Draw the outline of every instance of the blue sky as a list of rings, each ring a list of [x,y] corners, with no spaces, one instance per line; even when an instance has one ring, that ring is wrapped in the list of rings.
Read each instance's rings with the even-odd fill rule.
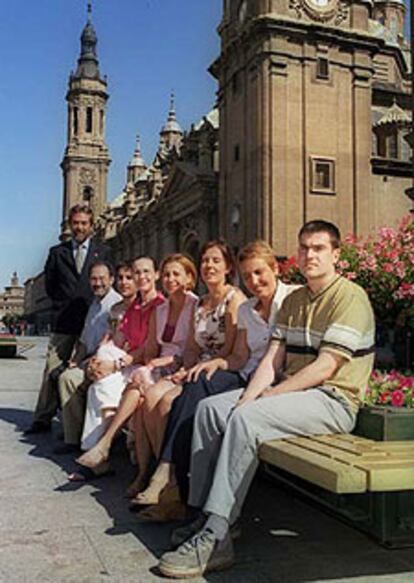
[[[86,0],[0,0],[0,60],[1,64],[0,95],[0,291],[9,283],[12,272],[16,270],[22,282],[42,269],[49,246],[57,242],[61,217],[62,193],[61,162],[65,145],[66,129],[66,106],[65,95],[70,71],[75,69],[80,47],[80,34],[86,22]],[[158,142],[158,133],[167,116],[171,89],[175,91],[178,120],[184,129],[200,119],[215,103],[216,83],[206,70],[219,53],[219,40],[216,29],[221,17],[222,0],[94,0],[93,5],[93,20],[98,36],[98,52],[101,73],[108,76],[110,97],[107,118],[107,141],[112,159],[108,188],[108,198],[112,199],[120,192],[125,182],[126,165],[133,153],[136,132],[140,132],[144,158],[148,162],[152,161]]]
[[[42,270],[49,245],[57,242],[61,217],[62,193],[61,162],[65,145],[66,129],[66,94],[69,72],[76,68],[80,35],[86,21],[87,0],[0,0],[0,286],[0,291],[9,283],[12,272],[17,270],[21,282]],[[158,141],[158,133],[167,115],[170,91],[175,90],[178,120],[186,130],[214,106],[216,83],[206,70],[219,52],[219,40],[216,30],[220,20],[223,0],[93,0],[93,21],[99,38],[98,49],[101,73],[108,76],[110,97],[107,120],[107,141],[112,159],[109,176],[108,199],[114,198],[124,186],[126,166],[133,152],[136,132],[140,132],[144,157],[147,163],[153,159]]]

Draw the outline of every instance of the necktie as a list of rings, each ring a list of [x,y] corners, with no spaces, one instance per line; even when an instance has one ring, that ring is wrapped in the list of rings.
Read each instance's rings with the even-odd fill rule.
[[[79,274],[81,273],[84,261],[85,255],[83,245],[78,245],[78,246],[75,253],[75,261],[76,269]]]

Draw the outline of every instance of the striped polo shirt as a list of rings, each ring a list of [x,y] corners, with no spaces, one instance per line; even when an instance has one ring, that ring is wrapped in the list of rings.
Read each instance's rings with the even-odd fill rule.
[[[356,409],[363,399],[374,360],[375,325],[373,312],[367,295],[361,287],[343,277],[339,276],[324,289],[313,295],[307,286],[300,288],[289,295],[284,302],[278,316],[272,339],[286,343],[286,376],[294,374],[315,360],[323,350],[343,357],[344,362],[329,380],[324,382],[324,386],[340,392]]]

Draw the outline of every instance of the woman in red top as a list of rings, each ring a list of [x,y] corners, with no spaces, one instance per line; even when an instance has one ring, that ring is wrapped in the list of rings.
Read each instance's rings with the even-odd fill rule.
[[[88,391],[88,403],[84,431],[82,438],[82,449],[88,449],[96,443],[104,431],[107,420],[114,415],[120,398],[120,394],[125,386],[135,364],[142,364],[144,355],[144,345],[148,334],[150,319],[155,308],[166,300],[156,289],[156,282],[159,276],[154,262],[151,258],[143,257],[135,260],[132,265],[132,270],[126,265],[122,265],[117,271],[117,283],[123,296],[124,287],[132,286],[131,277],[131,272],[138,292],[137,299],[126,306],[121,306],[118,316],[120,321],[113,327],[112,336],[112,342],[123,349],[120,359],[105,359],[94,358],[90,360],[87,371],[89,377],[93,382]],[[68,478],[72,480],[85,480],[92,476],[82,469]],[[103,466],[94,470],[95,475],[105,472],[107,468]],[[113,318],[117,317],[115,310]]]

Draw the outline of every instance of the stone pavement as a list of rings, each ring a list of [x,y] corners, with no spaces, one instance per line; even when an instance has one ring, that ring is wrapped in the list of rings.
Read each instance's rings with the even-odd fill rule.
[[[123,493],[134,473],[124,454],[115,458],[116,476],[78,487],[67,484],[66,473],[72,466],[71,456],[57,457],[51,454],[59,424],[55,423],[53,439],[50,435],[24,439],[20,430],[30,423],[41,375],[47,343],[47,338],[35,339],[35,347],[25,353],[25,358],[11,360],[0,359],[0,583],[74,582],[78,583],[119,582],[149,583],[163,580],[156,572],[157,557],[168,547],[170,526],[140,525],[129,511]],[[269,482],[258,479],[251,490],[243,518],[243,536],[236,546],[237,562],[232,570],[208,575],[195,581],[210,581],[214,583],[296,583],[315,582],[402,583],[414,582],[414,559],[412,549],[388,551],[382,548],[368,538]]]

